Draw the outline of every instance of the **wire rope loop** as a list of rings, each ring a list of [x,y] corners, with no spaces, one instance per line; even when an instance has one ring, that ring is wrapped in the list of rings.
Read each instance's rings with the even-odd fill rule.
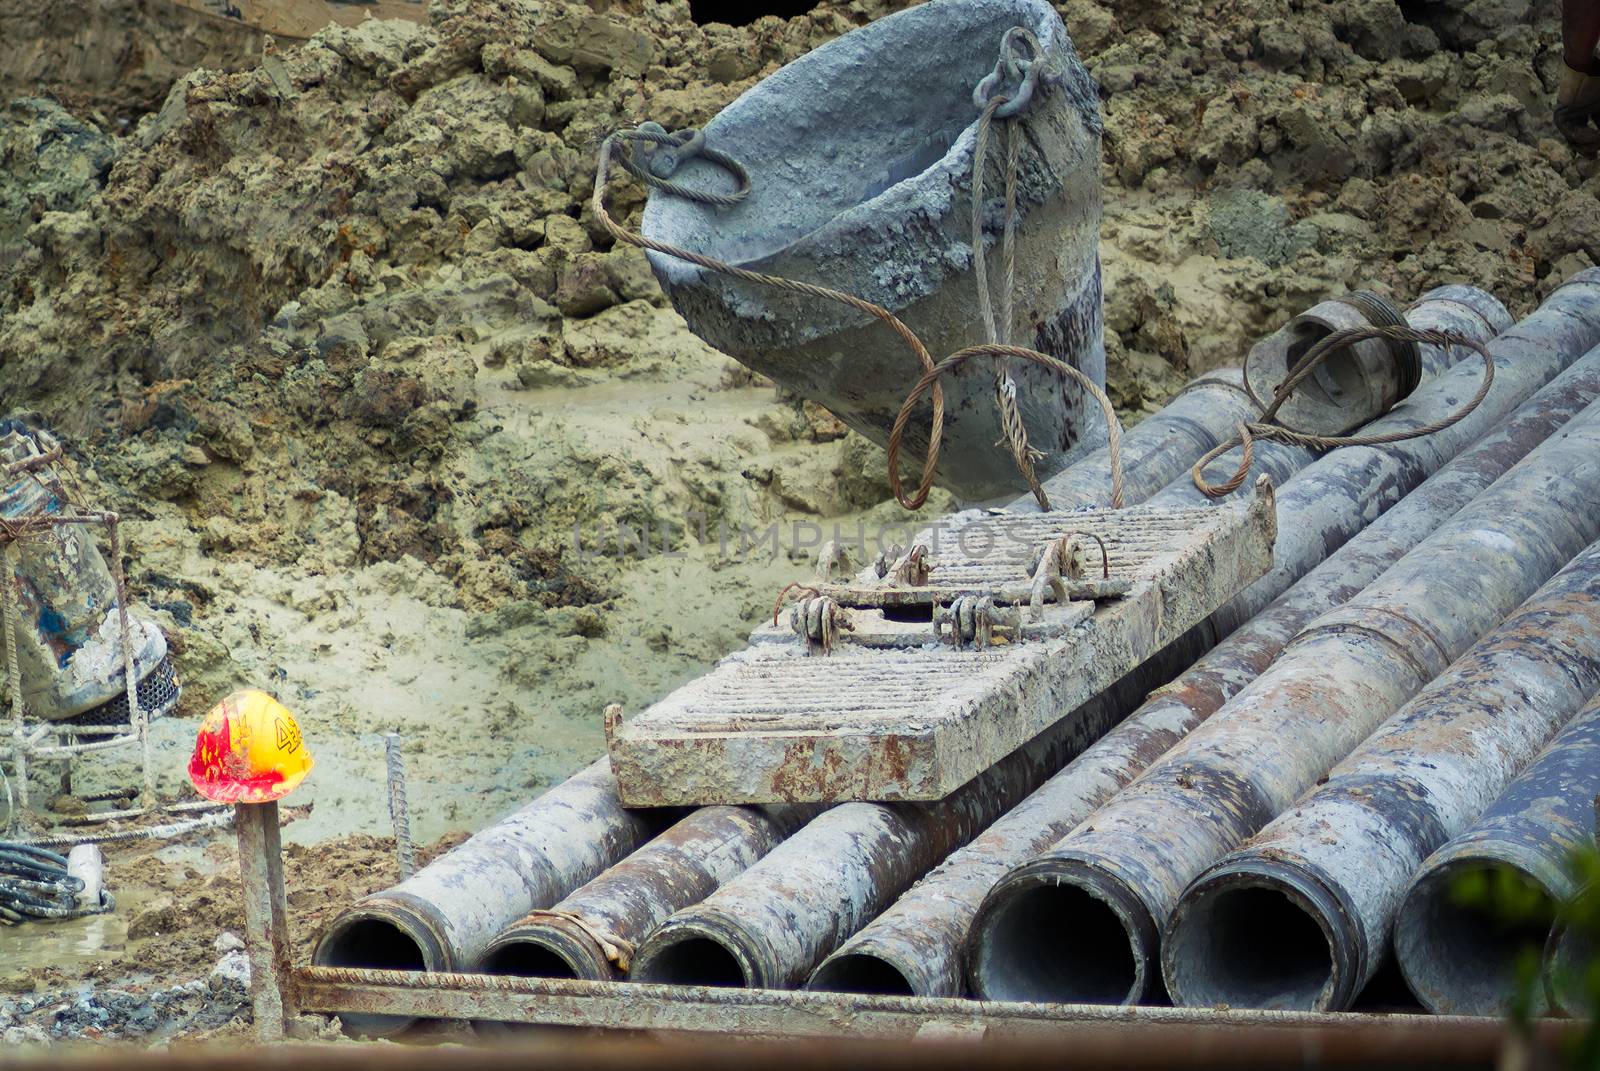
[[[594,213],[614,240],[689,263],[751,284],[768,286],[824,300],[835,301],[877,318],[893,330],[912,352],[925,372],[934,368],[933,358],[918,336],[890,310],[858,296],[832,288],[753,271],[672,244],[652,239],[618,224],[606,207],[605,198],[611,163],[619,145],[638,138],[659,141],[664,135],[635,130],[612,133],[600,148],[591,203]],[[896,500],[903,508],[915,511],[925,504],[934,482],[935,469],[943,434],[944,404],[943,391],[935,382],[932,393],[932,410],[928,452],[917,489],[907,495],[899,471],[891,466],[887,477]],[[657,179],[639,179],[669,192],[678,192]],[[706,149],[701,155],[714,160],[723,155]]]
[[[1459,423],[1479,407],[1494,385],[1496,363],[1486,344],[1473,337],[1452,331],[1383,325],[1339,330],[1326,336],[1311,347],[1291,369],[1257,420],[1237,424],[1235,436],[1207,452],[1191,469],[1191,478],[1198,490],[1209,498],[1221,498],[1240,488],[1247,479],[1254,459],[1253,440],[1270,440],[1324,452],[1347,446],[1382,446],[1435,434]],[[1476,394],[1448,416],[1413,428],[1378,434],[1327,436],[1309,433],[1278,422],[1275,415],[1291,394],[1325,359],[1342,348],[1373,338],[1387,341],[1470,348],[1484,361],[1484,372]],[[1242,448],[1241,463],[1233,475],[1218,485],[1210,483],[1204,475],[1204,468],[1237,447]]]
[[[615,132],[607,140],[612,146],[620,142],[628,144],[630,150],[618,158],[622,167],[647,186],[699,203],[720,207],[733,207],[745,201],[751,193],[752,184],[748,169],[735,157],[707,146],[704,132],[694,127],[669,133],[657,123],[647,122],[634,129]],[[670,179],[686,161],[701,158],[721,168],[734,178],[737,188],[731,193],[720,193],[700,189]],[[601,152],[609,154],[611,150],[603,147]]]
[[[1122,430],[1113,405],[1105,392],[1084,373],[1058,358],[1036,350],[1006,344],[983,344],[959,350],[924,372],[905,399],[891,429],[887,450],[890,476],[896,473],[904,434],[914,410],[922,395],[930,389],[935,389],[943,376],[956,373],[970,361],[977,358],[1000,360],[1014,357],[1046,368],[1076,383],[1092,396],[1099,405],[1106,422],[1111,473],[1111,508],[1124,509],[1124,480],[1121,453]],[[937,442],[931,442],[926,464],[930,471],[938,459]],[[935,421],[935,433],[941,430],[942,421]]]

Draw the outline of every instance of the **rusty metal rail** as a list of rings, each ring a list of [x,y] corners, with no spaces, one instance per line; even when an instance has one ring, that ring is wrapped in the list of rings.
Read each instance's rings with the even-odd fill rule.
[[[307,1012],[463,1020],[487,1018],[544,1025],[775,1037],[911,1038],[929,1035],[1058,1039],[1090,1026],[1129,1036],[1154,1027],[1203,1027],[1220,1030],[1385,1027],[1399,1034],[1417,1031],[1442,1039],[1461,1029],[1504,1031],[1500,1020],[1444,1016],[1343,1014],[982,1002],[961,999],[828,994],[824,993],[527,978],[472,974],[388,971],[304,966],[289,976],[295,1005]]]

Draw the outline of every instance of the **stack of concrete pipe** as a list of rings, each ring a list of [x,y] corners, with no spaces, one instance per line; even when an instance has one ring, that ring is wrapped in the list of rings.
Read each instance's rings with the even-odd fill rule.
[[[1277,817],[1309,785],[1592,540],[1600,517],[1571,517],[1573,497],[1600,493],[1600,414],[1576,414],[1600,392],[1600,353],[1578,360],[1600,340],[1600,271],[1588,270],[1557,290],[1538,311],[1491,342],[1497,383],[1477,411],[1447,431],[1381,449],[1346,448],[1319,460],[1283,451],[1280,537],[1273,572],[1151,662],[978,780],[936,805],[847,804],[814,816],[794,808],[718,808],[662,813],[623,810],[604,760],[473,838],[399,886],[356,904],[325,931],[313,956],[318,964],[617,977],[628,959],[632,978],[738,985],[862,989],[958,996],[972,986],[982,996],[1135,1000],[1153,996],[1160,931],[1188,882]],[[1180,499],[1188,467],[1246,412],[1207,422],[1197,389],[1130,436],[1144,473],[1137,498]],[[1029,972],[1065,939],[1059,913],[1007,928],[1005,890],[1030,886],[1041,864],[1075,910],[1104,913],[1124,950],[1094,940],[1075,943],[1107,954],[1099,965],[1086,954]],[[1413,427],[1455,410],[1477,388],[1482,364],[1461,348],[1428,357],[1429,379],[1401,406],[1363,431]],[[1491,339],[1496,329],[1492,297],[1455,287],[1411,308],[1410,316]],[[1106,478],[1104,458],[1091,458],[1064,474],[1089,489]],[[1329,667],[1348,662],[1376,683],[1342,691]],[[1427,615],[1429,589],[1463,611],[1444,622]],[[1458,592],[1442,591],[1429,559],[1460,572]],[[351,1025],[370,1033],[394,1033],[404,1022],[379,1019]],[[1322,688],[1321,705],[1296,712],[1289,698]]]
[[[883,987],[885,979],[898,978],[903,989],[924,996],[960,996],[966,990],[960,948],[981,900],[1006,872],[1057,842],[1268,666],[1288,641],[1318,615],[1352,597],[1529,452],[1600,395],[1600,349],[1589,353],[1532,397],[1491,434],[1460,455],[1169,684],[1157,690],[1140,709],[972,843],[949,858],[890,909],[843,946],[812,978],[812,988],[858,990]],[[1036,998],[1047,994],[1029,989],[1012,991],[1001,980],[974,978],[979,996]]]
[[[1349,756],[1320,778],[1315,788],[1239,848],[1209,867],[1185,892],[1164,934],[1163,967],[1169,993],[1177,1003],[1330,1010],[1347,1010],[1383,962],[1401,899],[1423,860],[1471,822],[1600,685],[1600,543],[1578,555],[1516,611],[1407,703]],[[1599,405],[1587,418],[1595,426],[1593,466],[1600,477],[1600,409]]]
[[[1170,932],[1179,899],[1206,870],[1285,811],[1380,724],[1600,533],[1600,513],[1589,507],[1600,493],[1600,404],[1593,404],[1357,595],[1301,632],[1271,666],[1125,789],[1061,841],[1000,881],[976,927],[975,972],[1004,978],[1014,994],[1044,986],[1057,998],[1140,1001],[1154,995],[1162,930]],[[1043,941],[1037,923],[1049,914],[1076,917],[1080,928]],[[1168,958],[1167,981],[1189,979],[1185,964]],[[1062,966],[1068,955],[1093,961],[1094,970],[1075,971]],[[1070,936],[1084,931],[1100,937],[1092,952]],[[1127,988],[1113,994],[1109,981]]]
[[[658,929],[642,946],[634,976],[642,980],[691,984],[737,983],[761,987],[788,987],[804,982],[819,962],[939,859],[949,854],[1125,715],[1131,704],[1110,695],[1088,705],[1025,749],[937,805],[916,806],[857,803],[835,808],[705,901],[685,909]],[[1478,306],[1494,306],[1489,296],[1456,288],[1417,305],[1418,326],[1447,325],[1482,340],[1491,337],[1494,321],[1460,300],[1464,296]],[[1123,683],[1136,694],[1167,679],[1171,650]],[[1206,630],[1198,630],[1175,645],[1179,669],[1210,644]],[[1434,381],[1423,398],[1437,405],[1454,405],[1455,378],[1442,391]],[[1450,367],[1460,352],[1431,347],[1428,369]],[[890,971],[866,987],[903,989]],[[938,947],[953,958],[956,942],[946,939]]]

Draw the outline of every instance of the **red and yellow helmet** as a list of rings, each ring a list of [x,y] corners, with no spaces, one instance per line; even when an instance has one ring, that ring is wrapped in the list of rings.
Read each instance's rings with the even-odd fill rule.
[[[200,728],[187,772],[193,785],[204,798],[223,803],[263,803],[279,799],[295,789],[312,769],[313,761],[293,714],[268,694],[255,690],[242,690],[227,697],[209,712]]]

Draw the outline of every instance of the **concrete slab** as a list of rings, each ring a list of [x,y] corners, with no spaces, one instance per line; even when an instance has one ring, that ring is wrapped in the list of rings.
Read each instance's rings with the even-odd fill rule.
[[[1225,505],[1167,510],[1152,507],[997,517],[970,516],[962,539],[947,539],[926,585],[828,586],[831,594],[879,604],[845,610],[853,629],[842,633],[831,655],[812,657],[804,640],[783,626],[758,630],[753,645],[609,732],[610,756],[624,803],[635,806],[941,799],[1124,675],[1268,570],[1277,526],[1271,485],[1263,479],[1250,499]],[[1112,581],[1128,581],[1127,594],[1094,604],[1074,600],[1046,605],[1037,625],[1055,635],[1027,635],[981,649],[938,642],[929,619],[936,605],[959,594],[988,593],[1027,620],[1030,556],[1017,550],[1076,532],[1091,533],[1105,542]],[[1096,547],[1087,562],[1097,573],[1100,562]]]

